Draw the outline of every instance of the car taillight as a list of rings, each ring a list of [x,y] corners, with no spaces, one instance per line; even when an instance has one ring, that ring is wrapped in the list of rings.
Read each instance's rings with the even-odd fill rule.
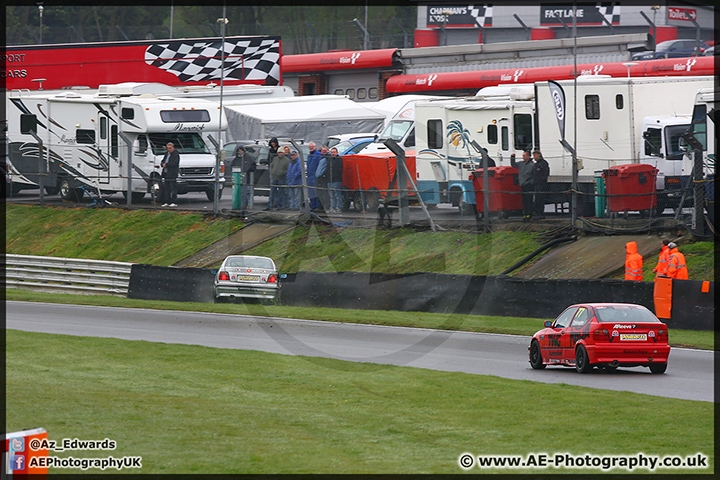
[[[225,171],[225,166],[223,163],[221,166],[221,173],[224,173]]]
[[[596,341],[609,341],[610,338],[608,330],[604,329],[597,329],[593,331],[593,340]]]
[[[277,283],[277,276],[275,275],[269,275],[267,281],[269,283]]]
[[[669,337],[668,330],[663,329],[659,329],[661,330],[658,330],[656,338],[657,338],[657,341],[661,341],[665,342],[669,341]]]
[[[224,281],[230,280],[229,275],[227,272],[220,272],[218,275],[218,280],[226,280]]]

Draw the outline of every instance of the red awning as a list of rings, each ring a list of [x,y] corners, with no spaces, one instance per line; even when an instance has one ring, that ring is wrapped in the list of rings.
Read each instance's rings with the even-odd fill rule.
[[[386,67],[391,67],[395,65],[397,49],[381,49],[383,50],[347,51],[335,51],[313,54],[283,55],[281,59],[281,68],[283,73],[304,72],[312,72],[329,70],[374,69]]]
[[[421,93],[447,91],[465,89],[478,89],[503,83],[533,83],[539,81],[573,79],[574,65],[546,67],[448,72],[407,75],[396,75],[387,80],[386,89],[387,93],[405,93],[416,92]],[[694,76],[715,75],[714,58],[710,56],[631,62],[636,64],[629,67],[631,77],[680,76]],[[628,77],[628,67],[621,62],[609,62],[607,63],[583,64],[578,65],[578,72],[582,75],[608,75],[612,77]]]

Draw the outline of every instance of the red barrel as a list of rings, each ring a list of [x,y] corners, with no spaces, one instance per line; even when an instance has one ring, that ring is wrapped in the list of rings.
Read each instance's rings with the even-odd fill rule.
[[[531,29],[531,40],[543,40],[554,39],[556,38],[556,34],[554,29],[550,27],[537,27]]]
[[[614,166],[602,172],[605,179],[608,202],[610,212],[644,211],[654,209],[657,205],[656,184],[657,168],[646,164],[627,164],[629,165]]]
[[[439,31],[435,29],[416,29],[414,33],[414,48],[426,47],[430,47],[439,46]]]
[[[488,207],[490,212],[506,212],[522,210],[522,204],[521,189],[518,180],[518,169],[510,166],[488,167],[488,186],[489,190]],[[484,212],[484,173],[483,169],[476,169],[469,178],[473,181],[476,200],[476,210],[480,213]]]

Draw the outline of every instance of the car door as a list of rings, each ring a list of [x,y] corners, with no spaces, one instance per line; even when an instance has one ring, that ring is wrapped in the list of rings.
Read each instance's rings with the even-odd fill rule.
[[[541,348],[543,357],[555,362],[562,361],[563,356],[561,339],[575,314],[578,308],[574,306],[568,308],[559,316],[555,320],[552,327],[541,341]]]
[[[575,359],[575,347],[578,341],[588,336],[589,328],[589,321],[591,317],[591,312],[589,308],[585,307],[579,307],[568,327],[564,331],[560,340],[564,363],[573,363]]]

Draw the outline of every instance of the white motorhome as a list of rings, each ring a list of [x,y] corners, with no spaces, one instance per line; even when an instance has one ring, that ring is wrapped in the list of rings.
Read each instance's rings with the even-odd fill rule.
[[[222,189],[224,178],[221,171],[217,182],[215,178],[216,158],[203,139],[202,133],[226,128],[227,122],[217,103],[200,99],[185,99],[149,94],[135,95],[131,89],[121,85],[101,85],[96,93],[25,91],[13,91],[7,96],[9,165],[12,180],[38,186],[40,174],[44,175],[43,184],[49,194],[60,193],[63,199],[74,200],[82,196],[87,189],[108,194],[119,192],[128,193],[129,178],[133,200],[138,200],[149,192],[156,202],[161,198],[161,163],[167,143],[172,142],[180,154],[178,193],[205,192],[209,200],[214,199],[215,188]],[[24,115],[34,115],[36,122],[36,135],[42,140],[43,152],[40,156],[39,145],[34,136],[22,132],[21,122]]]
[[[555,107],[548,83],[502,85],[480,90],[476,96],[440,102],[425,102],[416,104],[418,188],[435,193],[434,200],[462,206],[462,202],[474,204],[474,193],[466,172],[478,167],[479,152],[472,148],[472,141],[485,148],[498,165],[509,165],[511,153],[520,159],[525,148],[539,148],[550,165],[550,188],[557,194],[548,196],[547,203],[565,203],[572,183],[572,156],[562,145]],[[648,128],[659,119],[666,124],[682,124],[688,120],[677,114],[688,113],[688,106],[699,89],[712,84],[712,77],[615,78],[582,76],[577,79],[577,121],[573,113],[575,84],[572,80],[560,82],[566,98],[565,140],[571,145],[575,144],[578,160],[578,187],[585,195],[580,195],[581,215],[594,213],[595,173],[617,165],[642,162],[654,165],[662,171],[661,181],[679,173],[687,175],[682,168],[682,160],[673,146],[671,156],[668,150],[651,151],[645,149],[646,137],[656,134]],[[679,147],[677,130],[665,129],[664,148],[674,143]],[[669,198],[664,196],[660,209],[668,205]],[[449,182],[446,189],[440,181]],[[671,122],[670,116],[678,117]]]
[[[385,116],[385,120],[382,130],[378,136],[377,141],[372,143],[363,149],[363,153],[387,153],[388,149],[383,142],[388,139],[392,139],[405,150],[415,150],[415,106],[417,102],[428,101],[436,99],[448,99],[452,97],[409,94],[390,97],[376,102],[370,109]]]

